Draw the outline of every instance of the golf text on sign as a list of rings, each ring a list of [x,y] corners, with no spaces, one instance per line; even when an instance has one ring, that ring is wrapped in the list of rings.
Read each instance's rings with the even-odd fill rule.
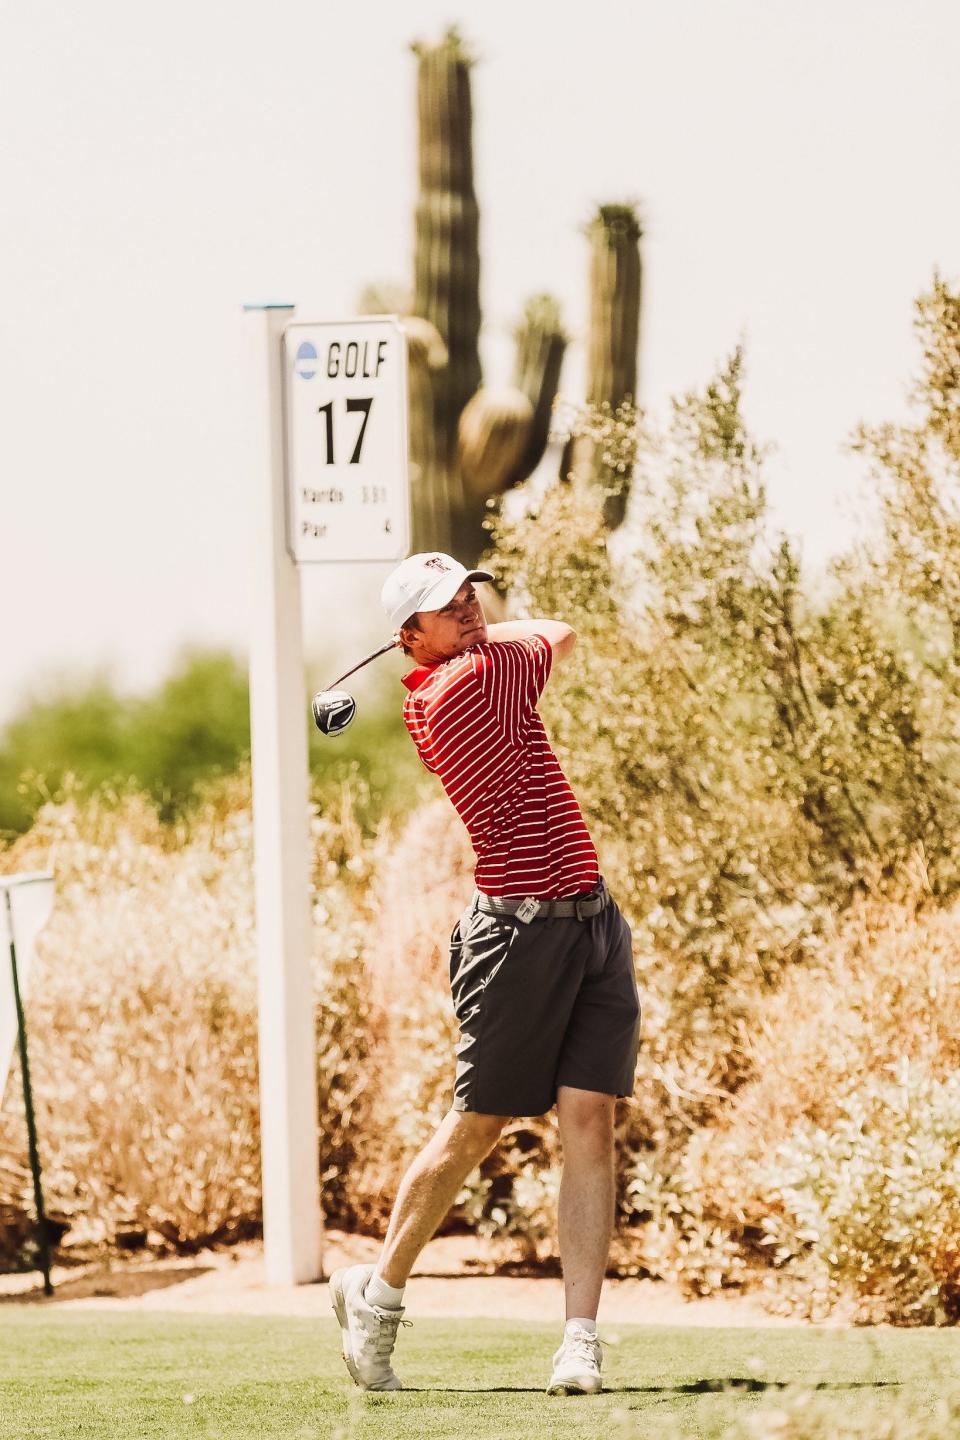
[[[286,424],[287,545],[296,562],[395,560],[408,554],[407,405],[406,335],[394,317],[366,317],[342,322],[292,323],[284,330],[284,396]]]

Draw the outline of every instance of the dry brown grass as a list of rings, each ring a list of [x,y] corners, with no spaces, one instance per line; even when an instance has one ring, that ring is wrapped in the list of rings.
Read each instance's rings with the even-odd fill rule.
[[[56,875],[56,905],[40,941],[27,1004],[29,1041],[49,1209],[71,1223],[74,1239],[107,1240],[123,1229],[136,1227],[184,1244],[241,1232],[258,1214],[258,1133],[252,1100],[256,1078],[252,918],[247,825],[243,812],[230,807],[199,820],[191,843],[177,846],[145,799],[131,794],[115,806],[103,799],[48,808],[31,831],[2,857],[5,871],[49,866]],[[22,1152],[23,1122],[15,1083],[0,1119],[0,1150],[11,1156]]]
[[[250,1233],[261,1219],[257,1074],[255,942],[248,777],[216,786],[190,825],[171,832],[143,796],[76,798],[44,811],[31,831],[2,855],[3,871],[51,867],[56,877],[55,911],[40,939],[26,1007],[48,1210],[70,1226],[71,1243],[111,1241],[121,1231],[138,1230],[182,1248]],[[319,1098],[327,1159],[334,1157],[339,1175],[353,1160],[351,1137],[364,1112],[361,1076],[368,1049],[362,988],[357,986],[358,919],[348,897],[354,883],[349,875],[325,886],[325,899],[342,917],[335,932],[320,920],[315,930]],[[15,1251],[22,1237],[15,1217],[32,1208],[24,1162],[24,1123],[18,1077],[12,1077],[0,1121],[0,1250]],[[314,819],[314,872],[343,874],[337,847],[351,840],[349,814]],[[333,1208],[343,1199],[332,1182]]]

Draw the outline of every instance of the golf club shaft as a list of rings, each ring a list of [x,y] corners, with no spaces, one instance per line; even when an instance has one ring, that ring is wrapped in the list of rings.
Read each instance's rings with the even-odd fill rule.
[[[326,689],[332,689],[358,670],[388,651],[396,647],[399,642],[393,637],[389,642],[374,651],[330,684]]]

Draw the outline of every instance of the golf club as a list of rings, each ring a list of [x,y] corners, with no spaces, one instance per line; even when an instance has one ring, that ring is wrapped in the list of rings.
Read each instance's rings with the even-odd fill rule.
[[[356,702],[347,691],[334,688],[345,679],[381,655],[396,647],[399,642],[393,637],[389,642],[377,649],[331,683],[330,687],[317,692],[312,701],[313,716],[318,729],[326,735],[339,735],[351,722],[356,712]]]

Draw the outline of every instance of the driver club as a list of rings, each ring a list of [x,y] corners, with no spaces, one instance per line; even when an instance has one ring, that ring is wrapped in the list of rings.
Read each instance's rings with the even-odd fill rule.
[[[377,649],[331,683],[329,688],[319,691],[313,696],[312,705],[313,716],[318,729],[326,735],[338,735],[351,723],[356,711],[356,702],[349,692],[334,688],[345,679],[381,655],[397,647],[399,640],[393,637],[389,642]]]

